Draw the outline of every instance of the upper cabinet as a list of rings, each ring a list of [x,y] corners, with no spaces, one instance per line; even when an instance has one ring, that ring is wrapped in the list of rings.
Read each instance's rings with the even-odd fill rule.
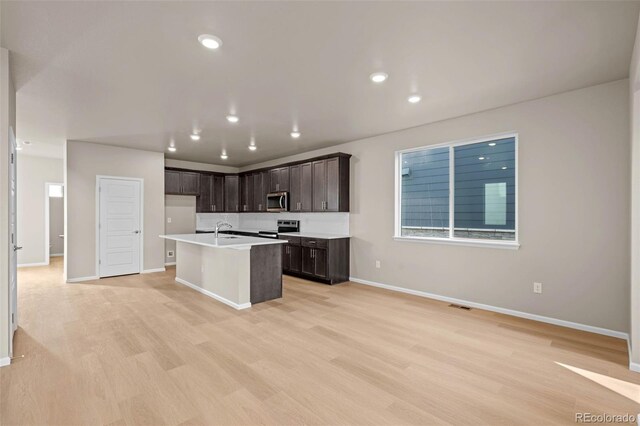
[[[313,182],[312,197],[313,211],[318,212],[349,212],[349,157],[333,157],[328,159],[317,160],[312,162],[312,178]]]
[[[186,195],[199,195],[200,176],[199,172],[182,171],[172,170],[165,170],[165,194]]]
[[[165,169],[165,194],[192,195],[197,196],[197,213],[226,212],[266,212],[266,204],[267,194],[271,192],[289,192],[289,205],[292,212],[349,212],[350,154],[337,153],[301,162],[291,163],[273,168],[246,172],[241,175],[233,174],[228,175],[212,172],[201,172],[171,168]]]
[[[271,169],[269,172],[269,182],[270,180],[269,192],[284,192],[289,191],[289,167],[278,167],[280,168]]]
[[[240,177],[237,175],[226,175],[224,178],[224,190],[225,212],[240,212]]]

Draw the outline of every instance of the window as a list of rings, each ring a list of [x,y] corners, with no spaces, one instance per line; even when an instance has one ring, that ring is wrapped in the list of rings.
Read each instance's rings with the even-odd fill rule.
[[[50,184],[48,187],[49,189],[49,197],[58,198],[62,198],[63,196],[63,186],[61,185]]]
[[[477,243],[510,246],[517,246],[516,209],[517,173],[516,168],[517,135],[509,135],[487,139],[400,151],[396,153],[398,175],[396,229],[396,237],[401,239],[434,240],[473,244]]]

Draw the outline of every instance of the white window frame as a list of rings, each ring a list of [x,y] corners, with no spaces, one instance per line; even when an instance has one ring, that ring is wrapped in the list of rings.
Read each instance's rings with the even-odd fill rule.
[[[394,240],[406,242],[440,244],[507,249],[516,249],[520,248],[519,237],[519,217],[518,204],[519,194],[518,133],[514,132],[506,132],[477,138],[468,139],[401,150],[395,152],[395,209]],[[473,239],[454,237],[455,195],[455,168],[453,151],[455,147],[493,141],[497,139],[511,138],[515,139],[515,186],[516,190],[515,199],[515,241]],[[403,236],[401,232],[402,170],[402,154],[444,147],[449,147],[449,237],[431,237]]]

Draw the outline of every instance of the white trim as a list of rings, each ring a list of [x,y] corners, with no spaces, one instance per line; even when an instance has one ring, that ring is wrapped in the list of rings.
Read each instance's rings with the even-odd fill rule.
[[[10,365],[11,361],[11,358],[9,357],[3,357],[5,358],[0,358],[0,367],[2,367]]]
[[[35,263],[29,263],[21,264],[17,264],[17,267],[21,268],[26,267],[30,267],[45,266],[49,265],[49,262],[37,262]]]
[[[439,244],[460,246],[479,247],[516,250],[520,247],[520,243],[513,241],[487,240],[480,240],[456,238],[419,237],[395,236],[392,239],[399,241],[417,243]]]
[[[50,253],[50,212],[49,187],[53,185],[59,186],[63,186],[63,200],[66,195],[66,192],[64,183],[50,182],[45,182],[44,206],[45,208],[44,214],[45,228],[44,236],[45,252],[45,265],[49,265],[49,260],[52,255]],[[57,255],[62,257],[62,254]]]
[[[216,294],[202,288],[183,279],[176,277],[175,281],[203,294],[219,301],[225,304],[238,310],[246,309],[251,307],[251,303],[238,304]]]
[[[632,371],[636,372],[640,372],[640,364],[636,363],[630,361],[629,365],[629,369]]]
[[[140,182],[140,227],[141,231],[140,238],[139,267],[138,273],[141,273],[144,269],[144,239],[145,235],[144,224],[144,178],[125,177],[101,175],[96,175],[96,186],[95,195],[96,201],[95,208],[96,212],[95,217],[96,247],[95,256],[96,254],[95,265],[95,273],[100,277],[100,230],[99,226],[100,222],[100,179],[112,179],[119,180],[136,181]]]
[[[175,266],[176,264],[176,262],[167,262],[166,261],[165,266]]]
[[[64,256],[64,253],[53,253],[55,254],[50,254],[49,257],[60,257]]]
[[[480,247],[517,249],[520,245],[519,240],[519,158],[519,133],[512,131],[479,137],[411,148],[395,151],[395,196],[394,225],[394,239],[398,241],[425,242]],[[454,237],[455,203],[455,168],[454,147],[486,142],[509,137],[513,137],[515,141],[514,151],[515,161],[515,178],[514,182],[516,191],[515,196],[515,242],[496,242],[496,240],[479,240]],[[401,236],[401,212],[402,154],[424,150],[449,147],[449,238],[419,237],[407,237]]]
[[[394,291],[460,305],[468,306],[474,308],[532,320],[546,323],[599,334],[622,339],[628,339],[628,333],[582,324],[524,312],[488,305],[464,300],[445,296],[438,295],[421,291],[399,287],[367,280],[361,279],[354,277],[348,279],[353,282]]]
[[[71,278],[66,280],[66,283],[73,283],[89,281],[98,280],[101,278],[97,276],[88,276],[86,277]]]
[[[165,272],[166,270],[163,266],[162,268],[158,268],[152,269],[142,270],[141,274],[154,273],[161,272]]]

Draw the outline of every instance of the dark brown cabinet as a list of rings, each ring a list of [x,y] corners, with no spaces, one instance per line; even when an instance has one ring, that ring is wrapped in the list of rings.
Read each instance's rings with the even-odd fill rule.
[[[197,213],[203,213],[220,212],[224,211],[224,177],[220,175],[215,175],[204,173],[200,173],[200,181],[199,194],[197,202]]]
[[[226,175],[224,178],[224,203],[226,212],[240,212],[240,180],[238,175]]]
[[[284,273],[331,284],[343,282],[349,280],[349,238],[329,239],[321,239],[280,235],[280,239],[288,240],[287,244],[283,245],[282,252],[282,267]]]
[[[269,170],[269,192],[278,192],[289,191],[289,167],[282,167],[278,168]]]
[[[263,172],[259,172],[252,174],[253,182],[253,210],[257,212],[266,212],[267,210],[266,198],[269,191],[269,172],[265,171]]]
[[[306,163],[302,164],[296,165],[290,167],[290,210],[298,212],[310,212],[313,208],[312,201],[313,186],[312,163]]]
[[[345,212],[349,211],[349,157],[333,157],[327,159],[317,160],[312,163],[313,172],[313,211],[318,212]]]
[[[253,175],[248,174],[240,176],[240,211],[245,212],[254,212],[254,194]]]
[[[186,195],[199,195],[200,176],[200,172],[192,172],[173,170],[165,170],[165,194]]]

